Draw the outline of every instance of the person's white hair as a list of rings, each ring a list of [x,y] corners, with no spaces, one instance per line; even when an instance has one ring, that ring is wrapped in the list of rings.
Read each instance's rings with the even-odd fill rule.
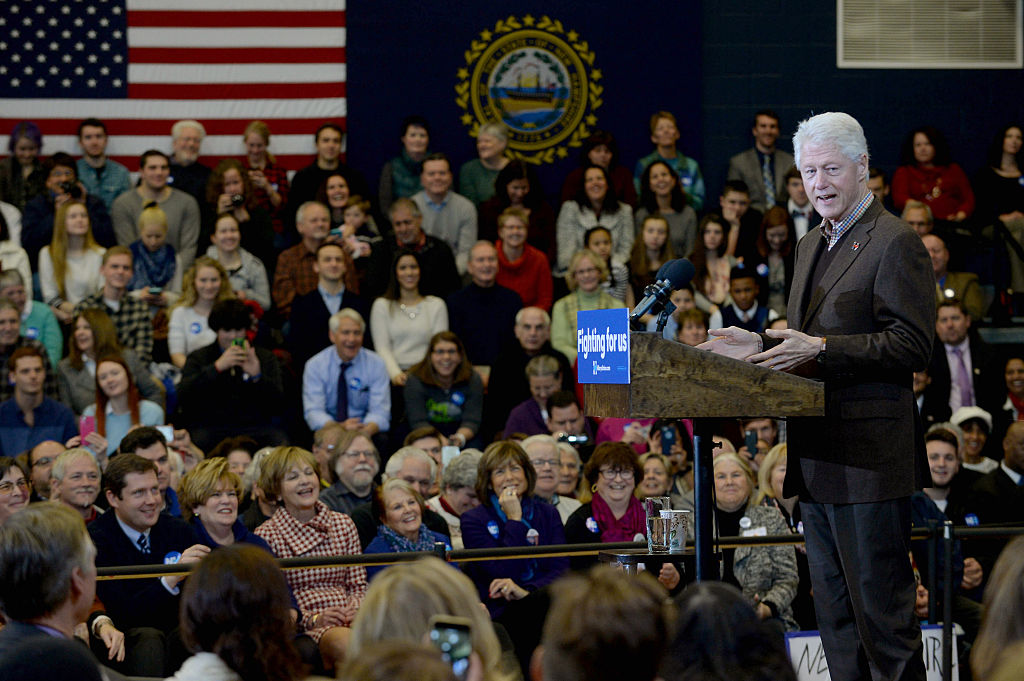
[[[342,319],[350,319],[358,323],[362,332],[365,332],[366,324],[359,312],[351,308],[343,308],[329,317],[329,330],[332,332],[337,332]]]
[[[862,128],[858,121],[848,114],[841,112],[826,112],[801,121],[798,126],[792,140],[795,157],[796,167],[801,169],[801,157],[804,145],[810,144],[818,146],[833,147],[850,160],[856,162],[865,157],[863,181],[867,179],[869,155],[867,142]]]
[[[508,141],[508,129],[502,123],[494,122],[490,122],[480,126],[478,133],[478,137],[484,135],[490,136],[495,138],[505,145]]]
[[[186,128],[193,128],[199,131],[201,141],[206,135],[205,127],[198,121],[191,119],[186,119],[184,120],[180,120],[173,124],[171,131],[172,139],[177,139]]]
[[[516,325],[522,325],[525,314],[529,312],[539,312],[541,315],[546,326],[551,326],[551,319],[549,314],[542,308],[533,306],[529,307],[525,307],[519,310],[515,316],[514,321]]]
[[[384,480],[397,477],[407,458],[414,458],[419,459],[428,463],[430,468],[430,476],[433,480],[437,474],[437,464],[425,451],[417,447],[411,446],[405,446],[396,451],[388,460],[382,478]]]
[[[296,223],[304,223],[305,215],[308,209],[313,206],[319,206],[325,210],[327,210],[327,208],[324,204],[317,201],[307,201],[300,205],[296,212]]]

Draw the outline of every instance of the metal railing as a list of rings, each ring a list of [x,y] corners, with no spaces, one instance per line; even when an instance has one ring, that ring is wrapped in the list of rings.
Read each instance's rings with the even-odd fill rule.
[[[426,555],[434,555],[447,562],[466,563],[488,560],[565,557],[596,556],[599,552],[646,548],[646,543],[636,542],[572,544],[478,549],[447,550],[443,543],[437,542],[433,552],[383,553],[276,559],[283,571],[310,568],[362,566],[385,566],[415,560]],[[934,587],[941,564],[942,597],[938,600],[930,593],[928,622],[936,622],[937,600],[941,601],[941,612],[943,649],[942,674],[944,681],[951,679],[952,651],[953,603],[952,560],[955,540],[970,538],[1002,538],[1024,535],[1024,527],[1002,526],[969,527],[931,521],[927,528],[914,528],[911,540],[926,540],[928,544],[928,566],[929,583]],[[114,566],[97,568],[99,580],[137,579],[187,575],[195,564],[176,565]],[[771,546],[804,544],[803,534],[787,534],[750,537],[720,537],[717,548],[734,548],[742,546]],[[686,552],[692,555],[692,542]]]

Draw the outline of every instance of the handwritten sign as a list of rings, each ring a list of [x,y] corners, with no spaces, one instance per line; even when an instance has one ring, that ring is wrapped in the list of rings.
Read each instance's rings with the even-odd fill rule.
[[[625,308],[618,309],[583,311],[577,312],[577,367],[579,383],[625,384],[630,383],[630,365],[629,310]]]
[[[795,632],[786,634],[786,644],[790,659],[797,673],[798,681],[830,681],[829,672],[818,631],[809,632]],[[942,625],[922,625],[923,653],[928,681],[942,681]],[[956,643],[956,627],[954,627],[951,677],[952,681],[959,681],[957,648]]]

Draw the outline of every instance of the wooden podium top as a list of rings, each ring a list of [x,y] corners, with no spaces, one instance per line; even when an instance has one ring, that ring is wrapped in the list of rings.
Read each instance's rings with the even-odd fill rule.
[[[821,382],[769,369],[667,340],[657,333],[635,332],[630,335],[630,385],[588,384],[584,385],[585,415],[602,417],[671,418],[734,417],[738,418],[820,416],[824,414],[824,386]]]

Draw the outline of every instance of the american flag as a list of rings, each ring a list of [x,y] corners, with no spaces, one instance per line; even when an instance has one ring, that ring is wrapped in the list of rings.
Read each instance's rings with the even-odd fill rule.
[[[43,156],[62,151],[80,156],[76,133],[78,123],[89,116],[105,120],[110,136],[107,153],[136,172],[139,154],[150,147],[170,152],[170,129],[175,120],[198,119],[207,130],[201,157],[208,165],[225,156],[243,156],[242,131],[251,120],[264,120],[272,131],[270,150],[284,167],[295,170],[309,164],[314,152],[313,131],[327,119],[346,126],[346,27],[345,0],[0,0],[0,154],[7,154],[8,134],[16,123],[26,119],[38,123],[44,135]]]

